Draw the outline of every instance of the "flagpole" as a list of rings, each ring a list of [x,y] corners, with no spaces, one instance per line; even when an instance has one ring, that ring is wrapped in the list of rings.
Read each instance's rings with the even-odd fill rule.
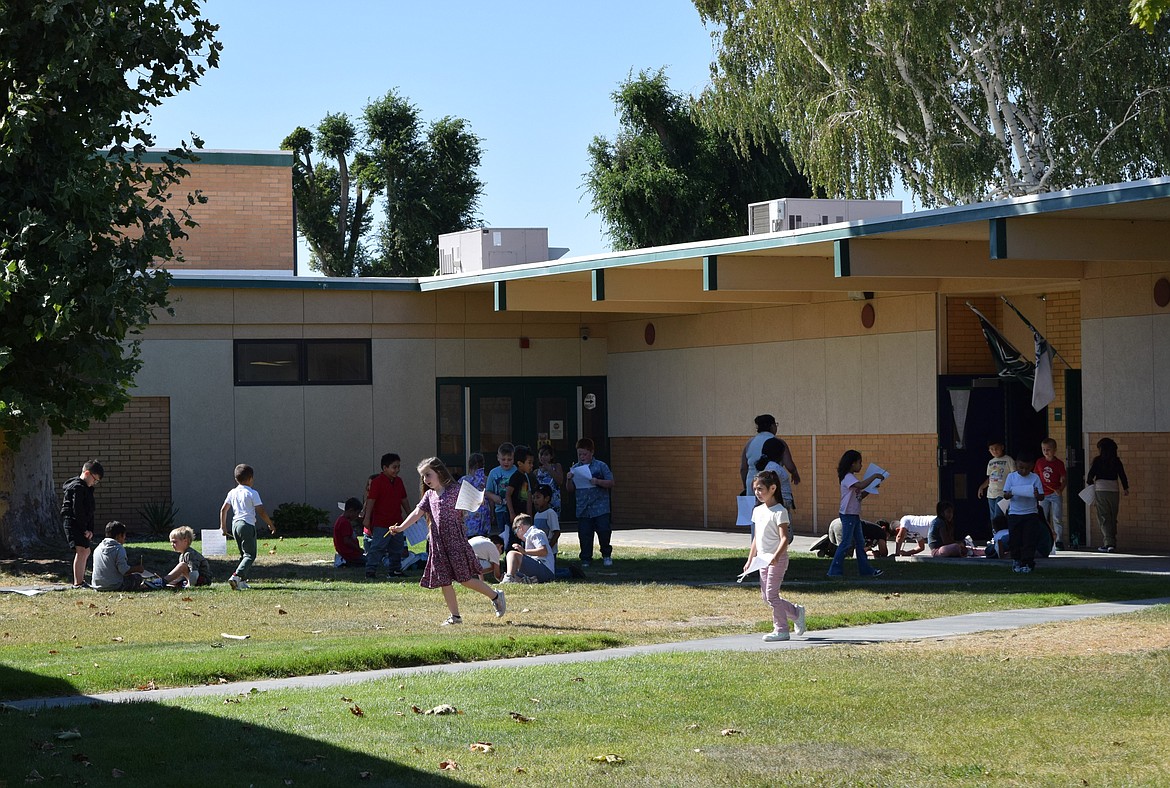
[[[1006,296],[1000,295],[1001,300],[1017,314],[1017,315],[1034,334],[1046,342],[1048,341],[1023,314],[1014,305]],[[1048,345],[1049,348],[1055,356],[1061,360],[1070,369],[1072,369],[1071,365],[1063,357],[1049,342]]]

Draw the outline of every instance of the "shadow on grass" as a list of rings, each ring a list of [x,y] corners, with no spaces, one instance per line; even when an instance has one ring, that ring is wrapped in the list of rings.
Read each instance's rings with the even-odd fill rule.
[[[434,786],[468,785],[448,772],[428,772],[305,736],[250,722],[239,711],[248,701],[246,697],[219,716],[148,702],[112,704],[97,703],[78,708],[42,709],[33,713],[0,706],[0,739],[6,742],[4,759],[0,759],[0,785],[15,785],[45,781],[53,784],[118,785],[195,780],[206,785],[265,785],[334,786],[343,784]],[[355,744],[385,734],[382,724],[354,714],[345,707],[338,709],[352,729]],[[0,665],[0,682],[20,682],[22,671]],[[291,726],[304,725],[293,710],[287,710]]]

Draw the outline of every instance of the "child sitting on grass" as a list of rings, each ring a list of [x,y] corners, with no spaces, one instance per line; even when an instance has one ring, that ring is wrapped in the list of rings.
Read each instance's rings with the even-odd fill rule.
[[[210,585],[212,580],[210,563],[203,555],[192,547],[194,536],[194,530],[187,526],[181,526],[170,531],[169,538],[173,550],[180,554],[178,561],[174,568],[163,577],[163,582],[167,587],[180,588]]]
[[[118,521],[110,521],[105,528],[106,538],[99,544],[93,555],[92,584],[97,591],[107,592],[114,591],[129,591],[142,589],[144,585],[142,574],[145,570],[141,560],[135,567],[130,565],[124,544],[127,537],[126,526]]]
[[[343,514],[338,517],[333,526],[333,544],[335,548],[335,555],[334,566],[338,568],[350,566],[365,567],[365,554],[360,545],[355,534],[355,526],[361,522],[363,505],[361,500],[351,497],[345,501]]]
[[[520,513],[513,522],[512,529],[515,536],[522,541],[522,545],[508,552],[506,557],[507,569],[501,583],[511,583],[530,582],[543,583],[552,581],[555,576],[555,561],[552,547],[546,534],[533,526],[532,516]]]

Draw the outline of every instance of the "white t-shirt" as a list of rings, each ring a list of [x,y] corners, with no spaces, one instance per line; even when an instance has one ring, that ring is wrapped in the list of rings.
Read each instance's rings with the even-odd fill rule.
[[[929,536],[929,531],[935,517],[931,515],[907,515],[902,517],[899,522],[899,526],[908,531],[913,539],[927,540]]]
[[[841,495],[839,512],[842,514],[853,514],[860,515],[861,507],[861,503],[859,495],[859,491],[854,491],[853,486],[861,481],[853,473],[849,473],[840,481],[840,491]]]
[[[550,538],[550,544],[552,534],[561,530],[558,516],[555,510],[550,508],[542,512],[537,512],[533,515],[534,523],[534,527],[546,533]],[[553,554],[558,553],[555,544],[552,548]]]
[[[225,502],[231,506],[233,512],[232,521],[243,520],[252,525],[256,525],[256,507],[263,505],[258,492],[249,486],[240,484],[228,492]]]
[[[987,464],[987,475],[989,483],[986,492],[986,496],[993,499],[1002,497],[1005,481],[1015,466],[1015,461],[1006,454],[1000,458],[992,457]]]
[[[499,564],[500,560],[500,553],[498,548],[489,538],[482,536],[474,536],[469,539],[469,543],[472,547],[480,563],[482,569],[488,569],[494,564]]]
[[[757,549],[757,555],[769,555],[774,556],[780,545],[781,538],[780,529],[788,525],[790,521],[788,512],[781,503],[770,507],[764,506],[758,506],[752,511],[753,530],[756,539]]]
[[[540,530],[534,527],[530,527],[525,534],[525,550],[534,550],[544,547],[547,551],[546,555],[540,556],[532,555],[528,556],[546,565],[550,571],[555,572],[555,561],[554,554],[547,536]]]

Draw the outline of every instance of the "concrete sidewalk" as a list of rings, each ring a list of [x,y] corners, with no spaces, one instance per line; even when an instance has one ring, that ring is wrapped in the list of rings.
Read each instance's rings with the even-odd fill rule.
[[[777,651],[860,644],[945,638],[987,631],[1013,629],[1048,623],[1071,621],[1136,612],[1160,604],[1170,604],[1168,598],[968,614],[934,619],[813,631],[804,637],[778,643],[764,643],[758,633],[563,654],[417,667],[239,682],[226,684],[143,691],[120,692],[15,701],[3,705],[18,710],[32,710],[98,703],[148,702],[185,697],[232,697],[252,690],[307,689],[337,687],[378,680],[439,673],[462,673],[490,668],[516,668],[528,666],[578,664],[665,653]]]

